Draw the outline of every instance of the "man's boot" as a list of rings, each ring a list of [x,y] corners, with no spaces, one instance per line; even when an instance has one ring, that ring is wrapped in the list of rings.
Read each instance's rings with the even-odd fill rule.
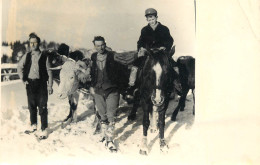
[[[37,129],[37,124],[33,124],[29,126],[30,127],[26,129],[24,133],[29,134],[35,132]]]
[[[106,137],[107,137],[106,133],[108,125],[108,121],[107,120],[103,121],[100,121],[101,127],[101,139],[98,141],[102,143],[106,141]]]
[[[46,129],[43,130],[42,129],[38,136],[39,140],[47,139],[48,135],[48,133]]]
[[[107,128],[107,133],[106,131],[107,136],[106,147],[112,152],[117,152],[117,149],[114,143],[113,139],[114,137],[113,138],[114,134],[115,124],[114,122],[110,122],[110,123]]]

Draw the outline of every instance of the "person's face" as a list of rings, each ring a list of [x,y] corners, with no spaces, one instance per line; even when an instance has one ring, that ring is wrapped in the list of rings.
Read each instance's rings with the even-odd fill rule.
[[[39,45],[36,38],[32,38],[29,40],[30,48],[32,51],[38,50],[39,46]]]
[[[96,41],[94,42],[95,48],[96,49],[98,53],[103,54],[105,50],[106,46],[106,44],[102,41]]]
[[[149,16],[147,16],[147,20],[150,25],[153,26],[157,23],[157,16],[151,15]]]

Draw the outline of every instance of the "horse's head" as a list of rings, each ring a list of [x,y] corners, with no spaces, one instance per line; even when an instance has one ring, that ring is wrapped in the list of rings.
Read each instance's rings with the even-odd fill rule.
[[[148,50],[147,55],[148,55],[143,69],[143,76],[144,80],[141,89],[143,93],[144,91],[145,97],[150,97],[152,102],[155,106],[162,106],[167,96],[167,93],[171,74],[170,73],[170,66],[169,61],[167,55],[164,51],[156,49],[154,49],[149,51]]]

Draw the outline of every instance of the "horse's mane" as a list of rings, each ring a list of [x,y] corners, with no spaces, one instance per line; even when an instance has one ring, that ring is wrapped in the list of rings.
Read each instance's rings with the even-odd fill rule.
[[[171,77],[170,70],[170,65],[167,54],[163,51],[162,50],[154,49],[155,50],[150,50],[145,52],[146,58],[142,73],[141,89],[140,87],[141,92],[144,96],[145,97],[149,97],[151,90],[151,89],[155,88],[154,83],[156,81],[155,78],[155,74],[152,68],[155,64],[159,62],[162,68],[163,78],[164,80],[162,81],[169,81],[170,75]],[[163,86],[163,89],[167,90],[167,86]],[[164,84],[166,84],[165,82]]]
[[[148,59],[146,59],[145,65],[146,65],[148,60],[151,60],[155,63],[155,62],[159,62],[162,66],[163,71],[164,73],[168,73],[169,71],[169,67],[171,67],[169,62],[167,54],[166,55],[165,51],[157,49],[152,49],[148,51],[145,51],[145,55],[148,56]],[[152,63],[151,65],[153,65]]]

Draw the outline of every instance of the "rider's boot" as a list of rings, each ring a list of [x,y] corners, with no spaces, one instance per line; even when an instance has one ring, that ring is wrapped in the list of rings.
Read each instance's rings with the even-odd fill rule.
[[[135,83],[137,75],[138,67],[134,66],[131,68],[130,78],[129,76],[129,81],[128,85],[129,85],[126,91],[126,95],[132,95],[134,91],[135,87],[134,88],[135,84]]]

